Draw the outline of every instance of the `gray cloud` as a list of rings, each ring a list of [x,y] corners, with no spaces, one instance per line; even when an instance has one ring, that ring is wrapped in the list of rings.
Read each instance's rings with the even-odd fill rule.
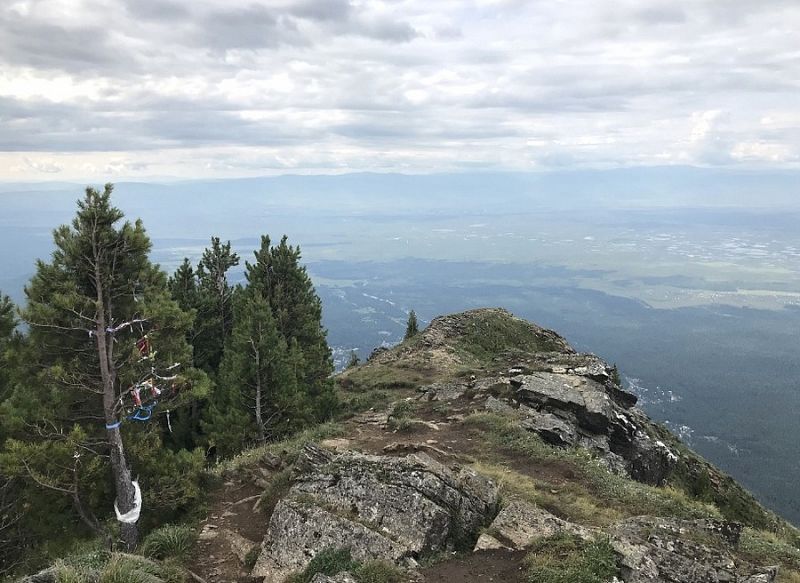
[[[237,10],[224,9],[208,13],[196,27],[194,37],[196,44],[214,49],[234,49],[238,48],[255,49],[270,47],[277,47],[283,44],[306,44],[306,39],[302,36],[293,20],[285,15],[279,15],[264,6],[253,5]]]
[[[130,67],[132,63],[124,54],[120,55],[114,46],[114,40],[110,31],[101,27],[92,25],[63,26],[40,21],[34,21],[6,12],[0,17],[0,61],[40,69],[54,69],[80,73],[89,73],[122,66]]]
[[[294,16],[306,19],[320,21],[333,21],[337,22],[348,21],[351,17],[353,12],[352,6],[348,0],[305,0],[298,3],[290,8],[290,13]]]
[[[510,167],[522,168],[569,164],[614,165],[671,163],[795,165],[800,158],[800,113],[795,102],[800,76],[793,34],[800,25],[800,6],[792,0],[649,0],[577,0],[572,3],[548,3],[519,0],[373,0],[85,0],[80,9],[70,0],[18,0],[0,8],[0,168],[13,155],[17,167],[39,172],[58,167],[65,176],[85,163],[122,172],[186,170],[202,160],[203,168],[309,168],[392,168],[393,161],[406,168]],[[30,153],[60,154],[57,162]]]
[[[190,18],[191,14],[188,8],[180,3],[169,0],[123,0],[124,7],[132,17],[157,21],[172,21]]]

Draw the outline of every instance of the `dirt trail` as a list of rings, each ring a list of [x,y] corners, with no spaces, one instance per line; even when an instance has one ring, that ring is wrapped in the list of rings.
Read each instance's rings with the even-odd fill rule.
[[[208,517],[200,524],[201,533],[193,555],[189,562],[189,567],[193,573],[209,583],[225,583],[236,582],[247,583],[258,581],[249,576],[249,569],[245,565],[243,560],[249,547],[259,544],[265,534],[268,520],[264,514],[253,509],[263,489],[252,483],[227,481],[213,493]]]
[[[457,556],[422,570],[425,583],[453,583],[457,582],[480,583],[492,582],[501,583],[525,583],[527,580],[524,574],[522,563],[526,553],[521,551],[492,550]]]
[[[331,449],[360,451],[364,453],[401,456],[416,452],[423,452],[445,464],[468,464],[479,451],[483,437],[479,429],[462,424],[461,420],[478,406],[467,398],[445,403],[417,403],[412,416],[400,431],[386,421],[391,408],[359,414],[345,422],[343,434],[337,438],[323,441],[322,445]],[[208,583],[238,582],[249,583],[260,581],[249,576],[249,570],[242,561],[242,545],[259,545],[263,539],[270,517],[264,512],[253,508],[263,488],[253,483],[252,476],[238,481],[232,480],[217,489],[212,497],[209,515],[201,525],[202,532],[190,564],[192,571]],[[523,581],[521,563],[524,553],[499,551],[460,554],[422,570],[426,582],[453,582],[474,583],[492,581],[514,583]],[[520,459],[511,458],[506,461],[523,473],[558,474],[553,468],[537,467]],[[240,557],[236,557],[236,540],[232,546],[232,538],[238,540]],[[558,482],[563,476],[554,476],[553,482]]]

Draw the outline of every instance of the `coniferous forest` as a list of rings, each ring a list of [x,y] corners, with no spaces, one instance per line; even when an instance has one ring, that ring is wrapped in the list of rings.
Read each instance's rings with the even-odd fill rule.
[[[52,257],[39,260],[25,290],[26,304],[14,307],[8,297],[0,295],[0,564],[7,573],[21,565],[63,552],[82,539],[101,539],[114,548],[133,550],[146,530],[184,517],[201,506],[209,465],[259,443],[278,439],[329,417],[337,408],[332,378],[333,363],[321,320],[321,302],[301,261],[300,248],[290,244],[285,236],[276,244],[265,234],[252,257],[244,262],[246,280],[241,286],[230,283],[228,273],[242,261],[228,243],[214,236],[196,266],[186,259],[171,276],[148,258],[152,246],[142,221],[129,221],[113,203],[112,184],[99,191],[88,187],[71,223],[54,229]]]

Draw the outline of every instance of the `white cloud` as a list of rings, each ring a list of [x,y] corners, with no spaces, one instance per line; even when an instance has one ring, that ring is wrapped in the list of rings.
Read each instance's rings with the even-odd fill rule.
[[[105,173],[134,177],[154,175],[206,176],[298,171],[387,170],[433,171],[472,167],[534,169],[556,166],[617,166],[674,163],[794,167],[800,156],[796,81],[800,76],[794,39],[800,24],[800,5],[790,0],[648,0],[578,0],[569,3],[516,0],[203,0],[17,0],[0,7],[0,178],[20,179],[45,171],[26,162],[48,160],[67,178],[103,179]]]
[[[27,168],[36,173],[43,173],[48,174],[59,173],[63,170],[62,166],[50,160],[32,159],[26,156],[23,160]]]

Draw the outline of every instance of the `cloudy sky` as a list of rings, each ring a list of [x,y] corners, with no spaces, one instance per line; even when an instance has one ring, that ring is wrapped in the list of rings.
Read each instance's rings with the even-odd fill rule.
[[[486,169],[540,170],[554,168],[677,164],[770,168],[800,168],[800,2],[795,0],[1,0],[0,5],[0,180],[112,179],[138,177],[217,177],[316,172],[377,171],[417,172]]]

